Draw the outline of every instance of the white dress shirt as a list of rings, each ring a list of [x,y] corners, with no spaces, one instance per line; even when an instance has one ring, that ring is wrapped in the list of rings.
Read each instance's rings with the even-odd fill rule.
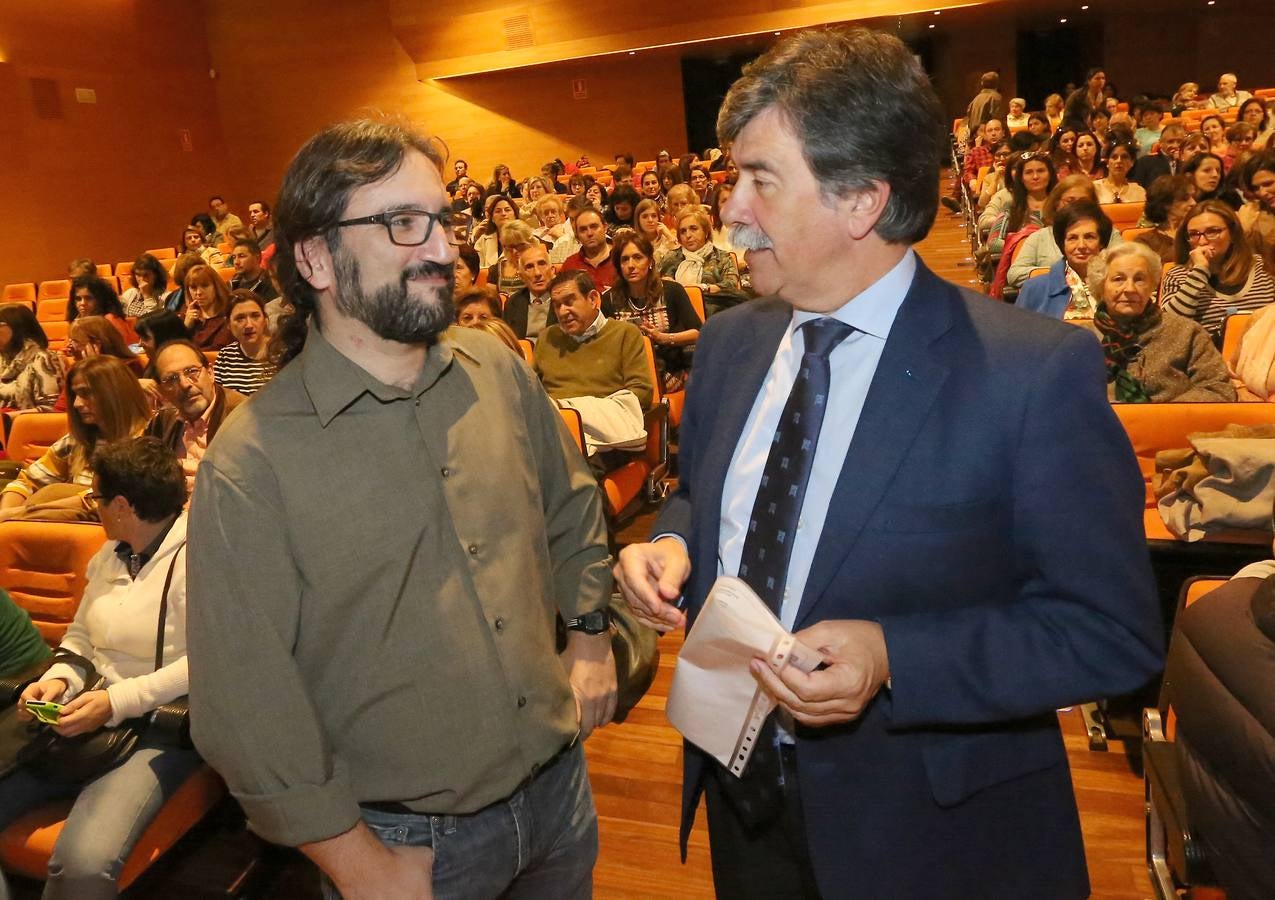
[[[914,252],[909,249],[892,270],[829,316],[854,327],[856,331],[831,351],[830,359],[831,388],[789,562],[780,616],[785,629],[792,630],[832,497],[872,381],[896,315],[914,279],[917,263]],[[822,315],[795,310],[743,429],[725,479],[721,511],[718,553],[718,574],[737,575],[747,528],[775,431],[797,375],[804,351],[804,339],[799,326]]]

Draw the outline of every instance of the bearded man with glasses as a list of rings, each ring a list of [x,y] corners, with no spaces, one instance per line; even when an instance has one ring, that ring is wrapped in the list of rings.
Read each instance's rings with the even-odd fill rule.
[[[205,458],[192,508],[189,623],[194,741],[227,782],[257,834],[299,848],[322,869],[327,897],[588,897],[599,839],[580,741],[614,715],[616,674],[607,625],[611,580],[602,502],[582,457],[530,369],[490,337],[471,329],[452,329],[455,249],[439,145],[392,123],[360,121],[331,126],[305,144],[286,172],[276,210],[277,274],[296,313],[284,322],[287,365],[223,431]],[[554,614],[568,623],[567,649],[560,659],[554,650]]]

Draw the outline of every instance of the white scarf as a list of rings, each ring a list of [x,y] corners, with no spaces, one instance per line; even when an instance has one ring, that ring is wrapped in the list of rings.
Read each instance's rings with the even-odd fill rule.
[[[678,265],[674,278],[679,284],[695,286],[703,283],[703,264],[715,249],[710,242],[706,242],[698,251],[692,251],[682,248],[684,259]]]

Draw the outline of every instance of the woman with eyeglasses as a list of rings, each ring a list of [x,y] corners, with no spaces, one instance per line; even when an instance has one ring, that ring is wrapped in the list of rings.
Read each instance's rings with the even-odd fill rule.
[[[999,141],[991,149],[993,163],[992,167],[985,175],[980,185],[980,190],[976,206],[977,210],[981,212],[985,210],[993,197],[1006,187],[1006,169],[1012,154],[1008,141]]]
[[[35,462],[28,465],[0,493],[0,521],[58,508],[74,513],[76,517],[93,518],[91,507],[83,503],[92,483],[92,472],[89,464],[97,444],[142,434],[152,414],[152,407],[136,376],[124,361],[113,356],[99,355],[83,359],[72,366],[68,380],[68,433],[58,440]]]
[[[1253,249],[1234,211],[1225,202],[1210,200],[1198,204],[1186,215],[1176,237],[1177,266],[1166,275],[1162,301],[1164,307],[1199,322],[1215,337],[1219,336],[1228,311],[1256,311],[1275,301],[1275,284]]]
[[[1256,136],[1252,145],[1252,150],[1260,150],[1268,147],[1270,139],[1275,130],[1275,122],[1269,114],[1265,101],[1257,98],[1251,98],[1240,105],[1238,116],[1238,121],[1247,123],[1255,129]]]
[[[138,317],[165,306],[165,295],[167,291],[168,272],[154,255],[143,253],[135,260],[134,265],[128,276],[132,286],[126,291],[121,299],[125,315],[129,317]]]

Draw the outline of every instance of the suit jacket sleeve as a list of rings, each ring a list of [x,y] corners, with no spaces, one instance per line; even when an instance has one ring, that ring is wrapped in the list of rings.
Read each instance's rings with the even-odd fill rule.
[[[1091,336],[1078,329],[1066,335],[1040,365],[1041,377],[1032,378],[1021,422],[1008,422],[1011,468],[1003,474],[1012,484],[1014,565],[1022,584],[1015,601],[999,604],[971,602],[953,610],[882,617],[892,679],[889,715],[892,728],[995,722],[1024,717],[1080,702],[1134,690],[1161,668],[1163,635],[1142,529],[1143,485],[1124,432],[1106,400],[1101,349]]]

